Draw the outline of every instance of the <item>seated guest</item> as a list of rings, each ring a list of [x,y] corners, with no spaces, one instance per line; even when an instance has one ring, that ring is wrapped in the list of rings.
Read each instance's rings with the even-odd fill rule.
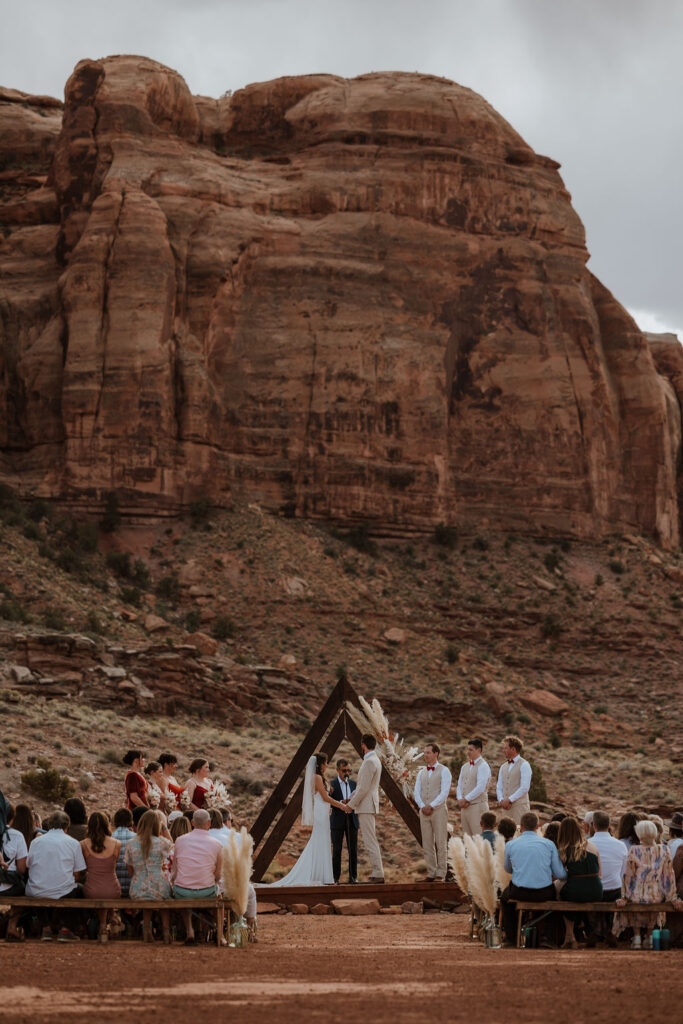
[[[116,868],[121,846],[120,841],[111,837],[108,819],[101,812],[93,812],[88,819],[87,837],[80,843],[86,863],[87,871],[83,894],[88,899],[115,899],[121,897],[121,887],[116,874]],[[106,909],[98,909],[100,942],[108,942],[107,927],[107,919],[110,912]]]
[[[123,756],[123,763],[130,767],[125,777],[126,805],[131,811],[140,806],[148,808],[149,804],[147,797],[147,782],[143,774],[145,761],[144,753],[140,750],[131,749]]]
[[[490,811],[486,811],[481,815],[480,820],[481,836],[493,846],[494,846],[496,834],[494,830],[496,826],[496,814]]]
[[[582,827],[583,833],[588,837],[592,836],[593,828],[593,821],[594,811],[589,811],[585,813],[583,820]]]
[[[147,810],[140,820],[135,837],[127,844],[125,858],[128,871],[131,878],[129,893],[130,899],[143,900],[161,900],[171,898],[171,886],[166,870],[166,865],[172,850],[172,842],[161,835],[162,827],[165,822],[163,813],[153,810]],[[146,942],[154,941],[151,926],[151,911],[144,910],[143,915],[143,937]],[[161,910],[164,943],[170,944],[170,914],[168,910]]]
[[[677,811],[673,813],[669,826],[669,838],[667,843],[672,860],[674,860],[678,851],[683,845],[683,812]]]
[[[24,894],[27,857],[27,845],[24,835],[18,830],[14,828],[15,808],[10,804],[6,804],[6,821],[7,827],[3,835],[0,835],[0,864],[7,873],[5,882],[0,877],[0,905],[3,901],[1,897],[20,896]],[[17,911],[12,913],[9,919],[6,937],[7,942],[21,942],[24,936],[18,931],[17,925],[22,911]]]
[[[173,812],[169,818],[170,827],[170,834],[171,838],[174,843],[180,835],[184,835],[189,833],[193,830],[190,822],[186,816],[179,811],[176,818],[173,818]],[[174,821],[170,821],[171,817]]]
[[[211,809],[209,813],[210,815],[210,823],[209,834],[215,838],[225,847],[229,837],[230,830],[225,830],[223,826],[223,818],[219,809]]]
[[[660,815],[654,814],[647,815],[647,820],[651,821],[656,825],[658,834],[657,841],[659,843],[663,842],[664,828],[664,824],[663,820]]]
[[[543,834],[545,838],[552,842],[557,847],[561,822],[551,820],[545,827]]]
[[[683,902],[677,899],[675,879],[670,853],[667,847],[657,843],[657,828],[655,823],[648,820],[641,820],[635,826],[635,832],[638,842],[629,849],[625,868],[623,884],[623,896],[617,902],[618,906],[625,906],[627,902],[640,903],[658,903],[674,901],[678,910],[683,909]],[[621,914],[616,912],[613,927],[614,934],[619,935],[626,927],[632,927],[634,932],[632,942],[633,948],[652,948],[652,929],[665,927],[666,912],[644,912]],[[645,936],[640,935],[645,930]]]
[[[677,895],[679,898],[683,897],[683,813],[678,811],[673,813],[669,828],[670,838],[668,844],[669,851],[672,856]],[[683,936],[683,913],[676,912],[667,915],[667,926],[670,930],[672,945],[680,946]]]
[[[170,753],[163,753],[159,756],[158,761],[161,767],[165,783],[167,799],[167,809],[175,808],[180,806],[179,801],[184,789],[177,781],[175,774],[177,767],[177,757]]]
[[[49,832],[34,839],[28,852],[27,865],[29,878],[26,887],[26,896],[37,898],[45,897],[51,899],[67,898],[71,899],[81,897],[82,893],[78,883],[82,879],[86,864],[80,843],[66,834],[70,823],[67,813],[58,810],[49,817]],[[78,938],[68,926],[74,915],[53,910],[49,914],[48,923],[43,927],[42,940],[51,940],[55,929],[60,928],[56,939],[63,942],[74,941]]]
[[[80,842],[87,836],[87,814],[85,806],[82,800],[74,797],[69,799],[65,802],[63,810],[69,816],[70,824],[66,834]]]
[[[635,831],[635,826],[641,818],[636,812],[627,812],[621,816],[618,826],[617,837],[625,846],[627,851],[634,845],[638,845],[639,841]]]
[[[202,758],[195,758],[189,766],[191,776],[186,785],[187,795],[190,801],[190,808],[192,811],[204,808],[206,795],[209,791],[211,786],[209,762]]]
[[[596,848],[587,838],[585,831],[574,817],[567,817],[560,824],[557,848],[562,862],[566,869],[567,881],[560,891],[560,901],[587,903],[601,901],[604,888],[600,879],[600,859]],[[565,912],[565,939],[562,948],[577,948],[577,942],[574,935],[574,925],[577,920],[582,920],[587,916],[577,912]],[[591,825],[594,818],[591,812]]]
[[[606,812],[598,810],[594,812],[593,821],[594,833],[591,841],[598,852],[600,860],[600,875],[603,889],[602,902],[613,902],[621,897],[622,883],[628,853],[623,842],[612,836],[609,831],[610,819]],[[587,946],[592,949],[601,938],[605,940],[609,946],[617,946],[616,938],[612,931],[613,915],[609,913],[590,913],[589,917],[590,931],[587,941]]]
[[[208,834],[210,826],[210,816],[207,810],[199,809],[193,813],[193,829],[191,833],[179,836],[176,841],[172,870],[172,876],[174,883],[174,896],[179,899],[188,898],[207,898],[216,895],[218,891],[217,884],[221,876],[223,846],[218,840]],[[183,912],[186,930],[186,944],[195,945],[195,938],[190,911]]]
[[[534,812],[527,812],[521,816],[520,824],[521,834],[505,844],[504,869],[512,876],[510,884],[501,896],[502,923],[508,942],[513,942],[516,936],[516,909],[511,901],[542,902],[557,899],[552,877],[566,879],[566,870],[553,843],[537,834],[538,818]]]
[[[506,843],[515,837],[517,830],[517,824],[512,818],[506,817],[502,817],[498,823],[497,829],[497,833],[503,836]]]
[[[127,844],[136,834],[133,828],[133,817],[129,809],[121,808],[114,814],[114,829],[111,837],[120,843],[120,850],[116,865],[116,875],[121,888],[121,895],[127,898],[129,891],[130,879],[125,860],[125,852]]]
[[[564,818],[568,816],[565,812],[560,811],[553,814],[550,820],[551,822],[555,822],[560,823]]]
[[[28,850],[34,838],[39,834],[43,834],[43,830],[36,827],[34,813],[30,806],[26,804],[17,804],[15,809],[13,827],[23,835]]]
[[[150,808],[145,805],[135,807],[132,811],[133,825],[133,829],[136,830],[142,817]]]

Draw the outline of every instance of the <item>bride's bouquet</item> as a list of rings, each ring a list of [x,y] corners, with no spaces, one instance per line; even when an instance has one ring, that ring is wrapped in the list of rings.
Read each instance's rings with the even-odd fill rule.
[[[421,758],[421,751],[416,746],[406,746],[405,740],[398,735],[391,733],[388,720],[379,702],[375,697],[370,704],[364,697],[359,696],[360,709],[348,701],[346,706],[350,716],[361,732],[373,734],[378,742],[377,751],[384,766],[390,774],[401,787],[406,797],[412,796],[416,778],[420,765],[416,764]]]

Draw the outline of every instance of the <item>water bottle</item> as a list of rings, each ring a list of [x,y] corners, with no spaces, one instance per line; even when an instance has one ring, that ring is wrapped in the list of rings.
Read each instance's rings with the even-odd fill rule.
[[[660,950],[669,950],[670,946],[670,930],[666,928],[660,930]]]
[[[652,950],[660,950],[660,930],[656,928],[652,932]]]

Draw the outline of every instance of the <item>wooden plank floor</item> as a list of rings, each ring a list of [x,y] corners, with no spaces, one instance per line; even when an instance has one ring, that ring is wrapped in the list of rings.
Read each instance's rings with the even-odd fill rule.
[[[446,902],[458,903],[467,902],[456,882],[425,882],[372,884],[366,883],[296,887],[271,887],[258,884],[254,885],[258,901],[280,904],[286,906],[297,903],[304,903],[310,906],[320,903],[329,903],[335,899],[377,899],[382,906],[396,905],[408,901],[417,901],[426,898],[440,904]]]

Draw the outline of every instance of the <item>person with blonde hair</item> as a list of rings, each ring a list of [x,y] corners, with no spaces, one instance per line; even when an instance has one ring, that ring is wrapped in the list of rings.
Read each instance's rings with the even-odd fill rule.
[[[638,843],[629,848],[623,880],[623,896],[617,900],[617,907],[623,907],[628,903],[653,903],[674,902],[676,911],[683,909],[683,901],[677,898],[675,877],[669,849],[665,844],[658,844],[658,827],[653,821],[641,820],[634,826]],[[622,914],[616,912],[612,931],[618,936],[627,927],[633,927],[632,948],[652,949],[652,929],[665,927],[666,912],[642,912]]]
[[[169,829],[171,838],[174,844],[179,836],[187,834],[191,831],[191,824],[187,817],[180,812],[177,812],[177,816],[173,818],[174,811],[169,818]]]
[[[149,810],[142,815],[138,824],[136,836],[128,843],[125,852],[125,860],[131,879],[129,893],[131,899],[144,900],[163,900],[171,897],[171,885],[165,869],[173,847],[171,841],[160,834],[165,824],[165,818],[161,811]],[[151,910],[143,910],[143,939],[147,942],[153,941],[153,934],[151,928]],[[160,910],[164,942],[170,945],[170,916],[168,910]]]
[[[600,876],[601,872],[600,857],[596,847],[587,837],[582,827],[575,818],[569,816],[560,821],[557,842],[559,856],[567,871],[567,880],[560,891],[559,897],[561,901],[590,903],[602,901],[603,888]],[[577,948],[574,930],[576,921],[584,919],[587,925],[587,915],[580,912],[564,912],[565,928],[565,939],[562,948]]]

